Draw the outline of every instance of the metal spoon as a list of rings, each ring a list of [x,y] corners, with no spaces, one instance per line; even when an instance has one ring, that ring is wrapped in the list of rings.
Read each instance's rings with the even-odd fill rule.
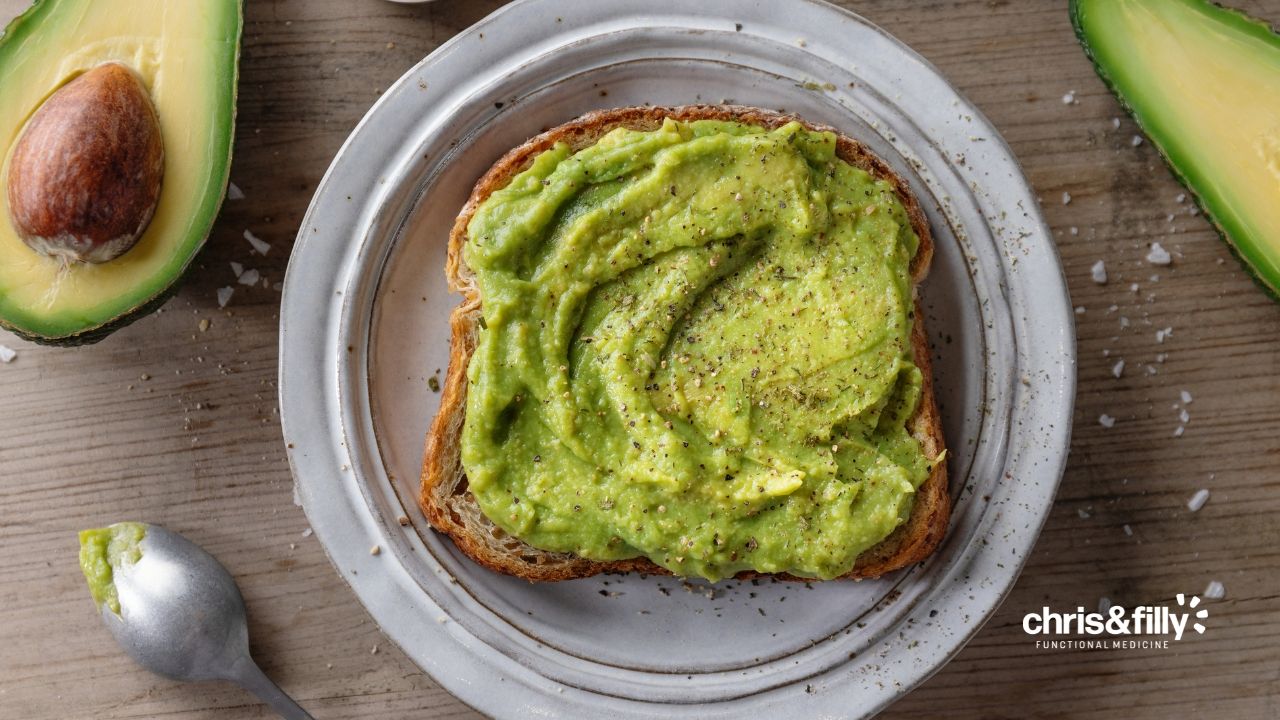
[[[256,695],[286,720],[314,720],[263,673],[250,656],[244,601],[234,579],[218,561],[199,546],[176,533],[148,523],[141,545],[141,557],[137,562],[119,567],[114,576],[121,612],[118,616],[104,602],[101,607],[103,620],[124,650],[139,664],[157,674],[179,681],[223,680],[233,682]]]

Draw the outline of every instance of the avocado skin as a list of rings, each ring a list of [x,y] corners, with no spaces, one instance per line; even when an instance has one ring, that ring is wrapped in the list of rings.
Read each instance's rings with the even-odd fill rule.
[[[193,261],[161,292],[137,307],[107,322],[70,335],[55,337],[50,337],[31,333],[11,325],[0,317],[0,327],[25,340],[41,345],[55,347],[78,347],[97,343],[116,331],[150,314],[165,304],[177,291],[194,266]]]
[[[1069,14],[1075,35],[1096,73],[1124,110],[1135,122],[1155,148],[1163,161],[1175,177],[1188,191],[1191,198],[1236,259],[1256,285],[1275,301],[1280,302],[1280,278],[1269,278],[1247,261],[1238,248],[1236,242],[1203,200],[1194,184],[1190,182],[1158,139],[1148,132],[1148,128],[1131,105],[1118,89],[1093,51],[1088,35],[1082,24],[1082,6],[1091,0],[1069,0]],[[1275,35],[1277,30],[1275,25],[1234,8],[1206,0],[1206,5],[1213,5],[1237,16],[1242,21],[1263,27]]]
[[[154,312],[171,299],[191,272],[218,218],[216,213],[192,252],[187,264],[159,291],[134,307],[106,321],[68,335],[48,336],[17,327],[0,315],[0,328],[20,338],[43,346],[60,347],[76,347],[94,344],[101,341],[114,332]],[[231,67],[231,112],[227,154],[228,160],[219,192],[218,208],[223,204],[230,179],[231,159],[233,155],[238,92],[239,66],[244,21],[243,0],[235,0],[236,14],[234,60]],[[31,6],[8,23],[0,33],[0,42],[7,40],[15,30],[34,18],[49,0],[33,0]],[[0,222],[8,222],[8,218],[0,218]]]

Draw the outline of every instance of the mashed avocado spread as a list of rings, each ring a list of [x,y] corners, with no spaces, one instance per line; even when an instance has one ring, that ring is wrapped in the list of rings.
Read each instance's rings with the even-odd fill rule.
[[[145,525],[134,522],[120,522],[105,528],[83,530],[79,533],[80,547],[79,561],[81,569],[87,580],[92,597],[99,607],[105,602],[115,614],[120,614],[120,603],[113,577],[122,565],[131,565],[141,558],[141,542],[145,535]]]
[[[488,519],[532,546],[600,561],[645,556],[678,575],[719,579],[747,569],[830,579],[850,570],[859,554],[886,538],[911,512],[915,492],[934,464],[904,426],[920,400],[922,375],[911,359],[912,293],[908,269],[919,241],[892,186],[836,158],[836,136],[791,123],[774,130],[721,121],[668,121],[655,131],[616,129],[580,152],[559,143],[479,206],[470,222],[464,256],[480,287],[484,317],[468,371],[469,386],[461,450],[470,489]]]

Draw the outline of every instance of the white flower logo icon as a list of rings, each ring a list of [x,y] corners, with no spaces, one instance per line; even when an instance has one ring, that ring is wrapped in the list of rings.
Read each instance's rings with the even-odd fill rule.
[[[1198,607],[1201,601],[1198,596],[1193,595],[1188,602],[1182,592],[1176,595],[1176,601],[1179,606],[1185,606],[1190,609],[1194,609]],[[1195,612],[1195,617],[1200,620],[1207,619],[1209,613],[1207,608],[1202,608]],[[1199,634],[1203,634],[1206,628],[1201,622],[1195,622],[1192,627]]]

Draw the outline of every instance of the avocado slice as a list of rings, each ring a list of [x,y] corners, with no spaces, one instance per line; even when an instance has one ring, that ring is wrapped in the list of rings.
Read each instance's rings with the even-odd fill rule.
[[[1280,38],[1267,24],[1204,0],[1071,0],[1070,15],[1078,37],[1099,75],[1112,89],[1235,252],[1263,287],[1280,300]]]
[[[154,104],[164,143],[163,183],[151,222],[135,245],[118,258],[98,264],[66,262],[36,253],[21,240],[11,221],[5,192],[0,191],[0,325],[26,338],[46,344],[77,345],[93,342],[156,308],[165,301],[207,238],[223,199],[229,177],[233,137],[242,11],[240,0],[40,0],[10,23],[0,37],[0,185],[7,179],[8,159],[27,121],[55,91],[74,78],[103,63],[119,62],[139,75]]]

